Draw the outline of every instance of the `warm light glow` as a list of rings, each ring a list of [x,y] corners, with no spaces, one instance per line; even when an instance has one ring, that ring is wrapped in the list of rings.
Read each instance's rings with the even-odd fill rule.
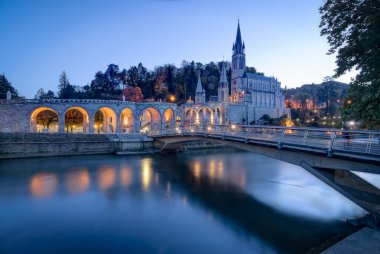
[[[31,179],[29,187],[32,195],[36,197],[44,197],[49,196],[55,192],[57,185],[58,181],[56,175],[52,173],[40,173],[35,175],[31,178]]]
[[[131,184],[133,179],[132,172],[131,168],[127,166],[123,166],[120,170],[120,181],[121,185],[125,187],[129,187]]]
[[[116,180],[116,176],[115,169],[111,167],[107,167],[109,168],[104,168],[99,171],[98,182],[99,186],[101,190],[106,190],[114,186]]]
[[[142,160],[141,169],[141,178],[144,191],[148,191],[150,187],[152,175],[151,162],[152,162],[151,159],[148,159],[146,158]]]
[[[232,124],[231,127],[232,130],[235,130],[236,129],[236,125]]]
[[[66,186],[69,192],[75,193],[82,192],[88,189],[90,183],[90,179],[89,174],[87,169],[80,169],[82,170],[78,170],[71,172],[66,176],[65,181]]]
[[[170,96],[170,101],[173,103],[176,99],[177,98],[173,95]]]
[[[194,161],[193,170],[194,177],[197,179],[200,179],[201,175],[201,165],[199,160],[195,160],[197,161]]]

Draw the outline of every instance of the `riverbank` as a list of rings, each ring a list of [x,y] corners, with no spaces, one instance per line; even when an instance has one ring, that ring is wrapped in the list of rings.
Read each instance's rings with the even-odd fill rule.
[[[125,152],[141,152],[154,147],[153,140],[145,135],[139,134],[62,134],[58,133],[54,134],[44,133],[0,133],[0,159],[58,156],[73,155],[107,154],[124,151]]]

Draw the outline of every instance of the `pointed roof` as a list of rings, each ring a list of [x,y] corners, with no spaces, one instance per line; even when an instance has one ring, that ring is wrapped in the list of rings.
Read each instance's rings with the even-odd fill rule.
[[[242,38],[240,28],[240,23],[238,20],[238,24],[236,38],[233,48],[233,49],[235,52],[236,53],[245,53],[243,52],[245,47],[243,40],[242,42]]]
[[[200,73],[198,73],[198,80],[197,84],[196,93],[200,93],[204,92],[201,82]]]
[[[219,84],[226,83],[228,83],[227,78],[225,67],[224,61],[222,64],[222,68],[220,77]]]

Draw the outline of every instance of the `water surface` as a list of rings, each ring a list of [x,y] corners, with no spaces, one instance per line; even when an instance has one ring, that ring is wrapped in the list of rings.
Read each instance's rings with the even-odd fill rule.
[[[240,152],[232,150],[219,150],[165,155],[120,157],[111,155],[99,156],[64,157],[0,161],[0,253],[303,253],[330,237],[349,228],[344,220],[364,214],[361,209],[307,172],[300,167],[252,153]]]

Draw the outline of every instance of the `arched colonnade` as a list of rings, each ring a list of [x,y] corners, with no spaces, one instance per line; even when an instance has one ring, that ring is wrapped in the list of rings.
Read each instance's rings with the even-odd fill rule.
[[[30,132],[60,133],[137,133],[144,132],[149,133],[156,132],[174,127],[176,123],[176,117],[175,110],[170,107],[158,107],[150,105],[135,107],[123,107],[117,108],[104,105],[96,107],[93,106],[89,107],[74,105],[65,107],[54,105],[42,105],[34,108],[29,114],[30,120]]]

